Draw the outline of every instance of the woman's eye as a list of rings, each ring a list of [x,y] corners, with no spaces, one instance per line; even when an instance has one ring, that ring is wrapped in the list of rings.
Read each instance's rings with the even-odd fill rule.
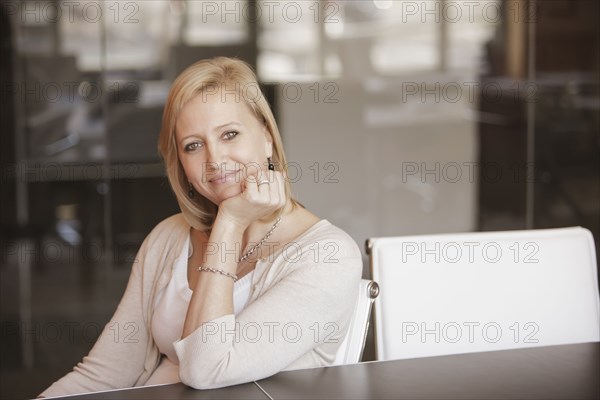
[[[197,142],[192,142],[194,143],[187,144],[184,148],[184,149],[186,152],[190,152],[195,150],[199,148],[200,146],[201,145]]]
[[[224,137],[225,139],[230,140],[237,136],[238,134],[238,132],[236,131],[231,131],[226,133],[225,132]]]

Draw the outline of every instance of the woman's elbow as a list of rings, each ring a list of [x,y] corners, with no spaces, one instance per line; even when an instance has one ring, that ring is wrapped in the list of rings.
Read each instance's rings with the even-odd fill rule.
[[[217,388],[218,380],[214,379],[216,378],[214,371],[209,371],[198,365],[194,365],[180,364],[179,371],[179,376],[182,383],[192,388],[200,390]]]
[[[222,367],[214,367],[209,368],[205,365],[200,366],[198,365],[192,366],[180,365],[179,374],[181,382],[188,386],[198,390],[215,389],[249,382],[253,379],[247,379],[245,381],[243,376],[232,376]]]
[[[224,386],[219,385],[214,382],[211,382],[205,379],[198,377],[192,377],[181,374],[180,375],[181,382],[187,386],[197,390],[216,389]]]

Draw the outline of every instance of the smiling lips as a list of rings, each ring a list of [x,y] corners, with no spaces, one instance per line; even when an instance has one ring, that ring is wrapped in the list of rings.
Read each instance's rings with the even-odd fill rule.
[[[240,170],[237,171],[231,172],[230,172],[211,179],[208,181],[212,184],[217,184],[215,185],[223,184],[229,182],[235,181],[235,177]]]

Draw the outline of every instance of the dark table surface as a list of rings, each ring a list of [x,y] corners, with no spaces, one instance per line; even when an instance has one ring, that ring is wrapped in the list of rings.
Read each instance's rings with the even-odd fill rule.
[[[600,398],[600,343],[556,346],[433,357],[405,360],[374,362],[339,367],[283,372],[257,383],[274,399],[296,399],[301,398],[328,399],[596,399]]]
[[[67,397],[71,399],[91,400],[96,399],[302,399],[600,399],[600,343],[577,344],[433,357],[403,360],[370,362],[352,365],[282,372],[262,381],[213,390],[195,390],[180,384],[131,389]]]
[[[123,399],[150,400],[155,399],[180,399],[184,400],[191,399],[197,400],[212,399],[242,400],[251,399],[255,399],[268,400],[269,398],[254,382],[224,388],[209,390],[195,390],[180,383],[176,384],[162,385],[127,389],[78,395],[60,397],[61,399],[70,400],[100,400]]]

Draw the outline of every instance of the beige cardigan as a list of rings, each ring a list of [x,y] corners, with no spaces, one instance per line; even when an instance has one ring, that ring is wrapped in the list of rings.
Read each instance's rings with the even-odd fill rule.
[[[174,344],[180,363],[180,377],[183,383],[198,389],[215,388],[248,382],[264,378],[283,370],[332,365],[337,350],[346,332],[357,296],[358,285],[362,272],[362,258],[359,248],[350,236],[326,220],[321,220],[293,242],[268,259],[257,263],[248,305],[238,316],[230,314],[205,323],[186,338]],[[144,385],[160,362],[160,354],[151,334],[151,321],[156,294],[169,282],[173,266],[189,234],[190,227],[180,213],[160,222],[145,239],[134,262],[127,287],[119,306],[88,355],[68,374],[53,384],[40,395],[46,397],[131,387]]]

